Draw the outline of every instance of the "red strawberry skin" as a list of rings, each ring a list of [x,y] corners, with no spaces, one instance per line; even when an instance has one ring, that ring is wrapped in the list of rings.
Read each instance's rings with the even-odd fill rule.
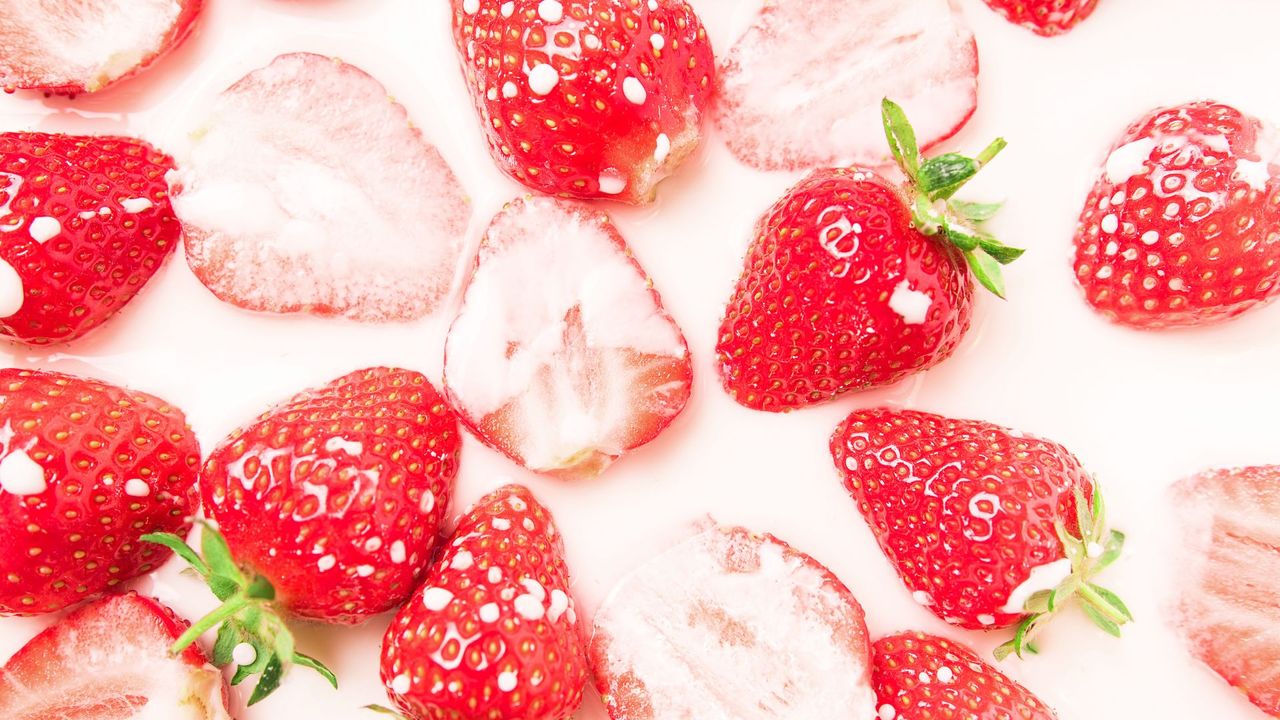
[[[656,183],[671,172],[698,145],[700,120],[709,103],[714,83],[714,59],[704,28],[689,4],[680,0],[452,0],[454,37],[466,80],[487,135],[493,157],[503,171],[530,188],[547,194],[580,198],[611,198],[633,203],[651,201]]]
[[[1228,105],[1205,101],[1153,110],[1132,124],[1114,146],[1082,212],[1075,239],[1074,274],[1087,302],[1108,319],[1131,327],[1147,329],[1201,325],[1231,318],[1274,298],[1280,278],[1280,167],[1276,163],[1279,147],[1274,130]]]
[[[971,323],[973,286],[963,258],[953,245],[929,238],[915,228],[898,188],[873,172],[860,169],[817,170],[788,191],[758,220],[743,269],[720,326],[716,353],[723,385],[739,404],[757,410],[784,411],[828,401],[844,393],[889,384],[940,362],[953,352]],[[926,294],[930,303],[922,318],[893,309],[901,295]]]
[[[412,371],[379,367],[353,372],[322,387],[304,391],[225,439],[206,460],[200,480],[207,515],[217,523],[236,559],[270,580],[284,606],[295,615],[331,623],[352,624],[395,607],[409,596],[435,547],[438,527],[451,494],[460,446],[456,417],[423,375]]]
[[[168,656],[169,647],[190,625],[154,599],[130,592],[111,596],[82,607],[34,637],[0,669],[0,715],[8,720],[51,720],[55,718],[94,720],[126,720],[148,705],[148,717],[156,704],[175,702],[157,715],[180,720],[229,720],[228,688],[219,671],[210,664],[196,643],[175,657]]]
[[[988,6],[999,13],[1012,23],[1027,28],[1042,36],[1056,36],[1067,32],[1090,16],[1096,8],[1098,0],[985,0]]]
[[[0,377],[0,527],[0,615],[34,615],[58,611],[159,567],[169,556],[169,550],[138,540],[148,532],[185,533],[198,506],[196,482],[201,450],[182,413],[157,397],[96,381],[50,372],[2,369]]]
[[[61,135],[38,133],[0,133],[0,262],[0,273],[20,280],[20,290],[0,302],[0,334],[28,343],[42,345],[73,340],[97,327],[126,305],[156,272],[180,240],[181,228],[170,206],[165,175],[173,166],[172,159],[142,141],[128,138]]]
[[[1003,720],[1013,718],[1020,720],[1056,720],[1056,714],[1028,690],[982,660],[968,648],[943,638],[919,632],[906,632],[881,638],[872,647],[872,681],[876,692],[880,718],[907,718],[923,720]]]
[[[572,596],[562,542],[550,513],[523,486],[509,485],[490,493],[460,519],[452,539],[430,569],[423,584],[393,620],[383,640],[381,676],[395,705],[414,720],[452,720],[471,717],[495,720],[560,720],[568,717],[580,706],[587,677],[585,650]]]
[[[1053,524],[1061,519],[1073,533],[1077,529],[1074,490],[1091,496],[1090,478],[1077,459],[1061,445],[980,421],[951,419],[928,413],[879,408],[854,411],[834,432],[830,446],[835,465],[884,552],[916,599],[945,621],[974,630],[1009,626],[1024,616],[1001,611],[1013,590],[1029,578],[1033,568],[1066,558]]]

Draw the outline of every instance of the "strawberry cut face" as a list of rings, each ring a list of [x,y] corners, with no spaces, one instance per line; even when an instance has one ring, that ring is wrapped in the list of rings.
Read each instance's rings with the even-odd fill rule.
[[[920,146],[925,149],[953,135],[966,123],[976,108],[978,63],[976,42],[953,0],[820,0],[816,1],[767,3],[721,63],[717,121],[734,155],[748,165],[767,170],[794,170],[855,164],[881,165],[890,161],[881,123],[881,99],[893,96],[914,120]]]
[[[0,87],[44,90],[61,93],[94,92],[133,74],[182,41],[189,32],[203,4],[203,0],[96,0],[92,3],[73,0],[56,0],[36,2],[7,2],[0,6],[0,46],[6,49],[0,59]]]
[[[325,56],[301,53],[281,56],[237,82],[219,97],[173,181],[175,209],[185,225],[187,259],[195,275],[220,299],[246,309],[280,313],[307,312],[319,315],[341,315],[364,321],[410,320],[432,312],[453,281],[469,210],[465,196],[446,162],[412,125],[403,107],[388,99],[388,90],[360,69]]]
[[[679,0],[453,0],[454,37],[467,83],[498,167],[526,186],[548,194],[579,198],[609,198],[635,203],[651,201],[656,184],[675,170],[699,143],[701,117],[712,93],[714,73],[713,58],[704,28],[688,4]]]
[[[686,342],[607,216],[583,206],[545,198],[530,198],[514,201],[495,217],[486,234],[462,306],[446,341],[445,384],[450,400],[481,439],[532,470],[567,476],[594,475],[627,451],[652,440],[682,410],[689,395],[692,372]]]
[[[664,720],[668,718],[734,718],[740,720],[768,720],[774,718],[832,718],[864,720],[875,715],[870,679],[867,632],[861,607],[844,585],[819,563],[772,536],[755,534],[741,528],[711,528],[675,546],[641,566],[615,587],[596,614],[589,657],[611,720]]]
[[[130,593],[100,600],[73,613],[29,641],[0,671],[0,716],[12,720],[229,720],[227,689],[220,672],[210,664],[195,644],[176,657],[169,654],[169,646],[188,626],[156,600]]]

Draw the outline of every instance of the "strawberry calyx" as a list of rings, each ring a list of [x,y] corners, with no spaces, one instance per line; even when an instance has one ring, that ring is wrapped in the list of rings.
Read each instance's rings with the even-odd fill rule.
[[[930,158],[920,154],[914,131],[903,109],[887,97],[882,102],[882,118],[887,140],[895,161],[908,179],[909,203],[913,224],[926,236],[941,236],[960,249],[970,269],[980,284],[998,297],[1005,298],[1005,287],[1001,266],[1011,263],[1024,253],[1024,249],[1007,246],[981,228],[982,223],[991,218],[1001,207],[1001,203],[979,203],[954,200],[953,196],[1008,144],[1003,138],[997,138],[974,158],[949,152]]]
[[[1025,652],[1038,653],[1032,638],[1037,629],[1072,598],[1078,598],[1082,611],[1098,627],[1114,637],[1121,637],[1121,626],[1135,619],[1124,602],[1113,592],[1093,582],[1093,578],[1120,557],[1126,537],[1120,531],[1106,529],[1105,505],[1095,480],[1092,503],[1087,502],[1083,492],[1077,489],[1075,493],[1076,517],[1079,534],[1073,535],[1062,520],[1055,522],[1055,528],[1071,567],[1071,574],[1051,590],[1042,590],[1031,595],[1023,606],[1028,615],[1017,625],[1013,638],[997,647],[994,652],[996,658],[1001,661],[1012,654],[1022,658]]]
[[[230,684],[237,685],[253,675],[259,676],[248,703],[251,707],[275,691],[289,666],[296,664],[314,669],[337,689],[337,679],[333,672],[318,660],[295,650],[293,636],[277,608],[275,589],[266,577],[245,574],[235,563],[225,539],[209,522],[201,521],[201,552],[197,552],[180,537],[170,533],[153,533],[142,536],[141,540],[165,546],[187,562],[192,570],[203,578],[222,605],[192,624],[170,647],[170,654],[179,654],[207,631],[218,628],[211,661],[220,668],[235,663],[236,670]],[[236,650],[243,644],[252,648],[252,660],[246,659],[250,653]]]

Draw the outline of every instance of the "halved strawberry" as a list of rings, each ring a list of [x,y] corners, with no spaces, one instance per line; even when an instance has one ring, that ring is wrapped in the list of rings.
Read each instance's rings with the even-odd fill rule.
[[[412,598],[393,619],[382,642],[381,677],[394,704],[416,720],[559,720],[570,717],[581,703],[587,678],[587,666],[562,543],[551,515],[524,486],[507,485],[484,497],[460,519],[451,539]]]
[[[544,193],[577,198],[611,198],[634,203],[652,201],[657,183],[673,172],[701,141],[701,118],[713,91],[714,59],[704,28],[689,3],[679,0],[452,0],[454,37],[468,86],[486,133],[492,155],[501,169],[523,184]]]
[[[185,39],[202,7],[203,0],[43,0],[36,2],[6,0],[0,7],[0,86],[8,92],[17,89],[34,89],[63,94],[97,91],[144,68]]]
[[[1179,482],[1171,491],[1180,520],[1179,589],[1177,623],[1195,655],[1270,716],[1280,717],[1280,607],[1275,599],[1280,596],[1280,476],[1280,465],[1209,471]]]
[[[875,715],[875,696],[871,687],[869,646],[862,608],[846,587],[821,564],[776,538],[735,527],[714,527],[690,538],[645,563],[615,587],[596,614],[590,656],[599,690],[612,720],[666,720],[674,718],[734,718],[738,720],[771,720],[777,718],[819,718],[865,720]]]
[[[461,309],[448,334],[444,374],[446,393],[465,421],[483,441],[534,471],[570,476],[594,475],[627,451],[654,439],[683,408],[689,396],[692,370],[685,339],[607,215],[586,206],[547,198],[530,197],[514,201],[496,215],[485,235]]]
[[[181,411],[157,397],[94,380],[44,371],[0,369],[0,615],[35,615],[61,610],[161,566],[169,552],[139,540],[146,532],[186,532],[200,503],[195,485],[201,450]]]
[[[99,326],[128,303],[156,272],[176,246],[182,233],[169,202],[165,174],[172,169],[172,160],[143,141],[130,138],[30,133],[0,133],[0,333],[30,344],[47,344],[72,340]]]
[[[168,720],[230,720],[227,687],[218,669],[209,664],[201,650],[194,644],[176,656],[169,653],[170,646],[189,624],[155,600],[132,592],[103,599],[79,609],[34,637],[0,669],[0,716],[8,720],[140,720],[147,717]]]
[[[879,704],[877,717],[881,720],[1055,720],[1057,716],[1030,691],[982,660],[969,648],[943,638],[919,632],[906,632],[879,639],[873,646],[873,680]]]
[[[742,161],[757,168],[794,170],[855,164],[883,164],[889,161],[880,124],[881,98],[894,97],[915,121],[920,143],[924,150],[956,133],[976,109],[978,64],[976,43],[954,0],[811,0],[802,2],[765,3],[756,20],[721,62],[717,122],[727,137],[728,148]]]
[[[219,299],[252,310],[340,315],[368,321],[414,319],[430,313],[451,286],[469,213],[468,202],[450,169],[381,84],[357,67],[318,54],[286,54],[239,80],[218,98],[207,120],[193,134],[193,146],[173,179],[174,207],[185,226],[187,259],[194,273]]]

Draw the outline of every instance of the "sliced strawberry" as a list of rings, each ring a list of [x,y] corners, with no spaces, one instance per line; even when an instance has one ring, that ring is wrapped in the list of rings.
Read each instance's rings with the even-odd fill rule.
[[[1172,491],[1180,517],[1184,552],[1180,553],[1178,623],[1194,654],[1270,716],[1280,717],[1280,608],[1275,599],[1280,596],[1280,474],[1280,465],[1205,472],[1180,482]]]
[[[550,513],[523,486],[507,485],[485,496],[459,521],[452,538],[418,590],[392,621],[382,642],[381,677],[394,704],[417,720],[559,720],[570,717],[581,703],[587,679],[587,665],[562,542]]]
[[[907,632],[879,639],[873,646],[873,680],[879,704],[877,716],[882,720],[931,720],[1005,720],[1056,720],[1056,715],[1031,692],[982,660],[969,648],[943,638],[918,632]]]
[[[203,4],[203,0],[44,0],[36,2],[13,0],[0,6],[0,87],[10,91],[14,89],[37,89],[58,93],[95,92],[148,66],[159,56],[180,43],[188,34]]]
[[[0,335],[39,345],[74,340],[100,325],[129,302],[157,271],[177,245],[182,231],[168,199],[165,175],[172,167],[172,160],[143,141],[130,138],[32,133],[0,133]]]
[[[534,471],[571,476],[595,475],[623,453],[655,438],[683,408],[689,396],[692,370],[685,339],[610,220],[602,213],[571,202],[532,197],[514,201],[496,215],[487,231],[461,308],[446,341],[445,382],[448,397],[479,438]]]
[[[875,715],[874,693],[871,688],[869,646],[862,608],[846,587],[821,564],[778,539],[739,528],[712,528],[670,549],[640,567],[615,587],[596,614],[589,658],[611,720],[667,720],[673,718],[734,718],[738,720],[772,720],[778,718],[819,718],[865,720]]]
[[[978,64],[976,42],[953,0],[821,0],[810,2],[767,2],[753,24],[731,49],[721,65],[718,123],[726,135],[729,148],[742,162],[763,169],[797,170],[823,166],[886,163],[891,159],[884,145],[881,118],[881,99],[892,96],[913,118],[920,145],[925,149],[955,134],[976,109]]]
[[[175,657],[169,653],[170,645],[189,625],[156,600],[130,593],[101,600],[78,610],[34,637],[0,669],[0,717],[12,720],[229,720],[227,687],[219,671],[208,663],[200,649],[193,645]]]
[[[174,206],[185,226],[187,258],[196,276],[219,298],[244,308],[273,312],[306,312],[374,321],[418,318],[433,310],[452,282],[469,211],[468,203],[451,170],[378,81],[352,65],[314,54],[291,54],[244,77],[221,95],[203,126],[197,130],[192,151],[173,182]]]

